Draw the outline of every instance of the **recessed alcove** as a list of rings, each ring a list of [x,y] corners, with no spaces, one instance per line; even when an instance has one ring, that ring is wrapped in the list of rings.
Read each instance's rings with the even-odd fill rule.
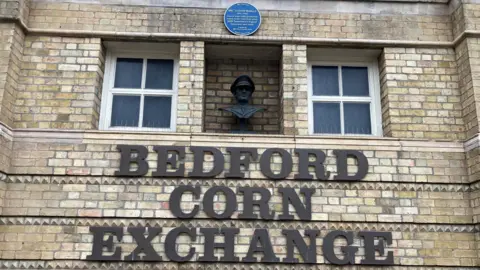
[[[204,109],[205,115],[204,128],[205,132],[224,133],[229,133],[236,128],[236,119],[230,112],[220,111],[219,108],[227,107],[236,104],[235,99],[230,91],[230,86],[237,77],[241,75],[248,75],[253,81],[255,85],[255,91],[252,96],[250,104],[266,109],[265,111],[256,113],[249,121],[249,130],[259,134],[280,134],[280,116],[281,112],[280,101],[280,71],[281,47],[277,46],[255,45],[223,44],[206,44],[206,68]]]

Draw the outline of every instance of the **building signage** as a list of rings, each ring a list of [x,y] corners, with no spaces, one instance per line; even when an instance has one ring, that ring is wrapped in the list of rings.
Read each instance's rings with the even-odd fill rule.
[[[223,173],[225,165],[225,156],[218,148],[212,147],[192,146],[188,148],[193,154],[193,170],[187,173],[185,169],[186,146],[154,146],[153,150],[157,153],[157,165],[152,173],[152,177],[178,177],[211,178]],[[245,172],[240,169],[243,165],[247,171],[251,161],[259,161],[261,173],[269,179],[281,180],[289,177],[293,169],[293,161],[292,154],[285,149],[277,148],[268,148],[260,155],[258,149],[254,148],[226,147],[226,152],[230,153],[230,169],[224,174],[225,178],[245,178]],[[298,159],[298,172],[292,176],[297,180],[328,180],[332,174],[325,169],[326,154],[318,149],[293,149],[294,154]],[[358,181],[362,179],[368,174],[368,160],[362,152],[355,150],[334,150],[333,154],[336,158],[337,171],[332,180]],[[147,147],[139,145],[117,145],[121,155],[119,171],[115,171],[115,176],[145,176],[150,169],[147,160],[148,151]],[[271,168],[274,155],[281,158],[281,170],[275,173]],[[354,173],[349,173],[347,163],[349,158],[356,160],[358,170]],[[213,156],[213,166],[205,171],[204,160],[208,154]],[[310,166],[315,169],[315,176],[309,170]]]
[[[161,261],[188,262],[193,260],[198,262],[289,263],[302,263],[317,264],[317,240],[320,236],[320,230],[306,228],[303,233],[294,229],[282,229],[281,233],[285,239],[286,255],[281,261],[274,250],[268,229],[256,228],[251,236],[247,253],[243,258],[239,258],[235,252],[236,237],[243,234],[239,228],[200,228],[180,226],[166,231],[165,237],[162,236],[166,258],[161,257],[154,248],[152,240],[163,232],[161,227],[129,227],[125,229],[136,242],[136,248],[129,254],[122,257],[122,247],[115,243],[121,243],[124,236],[124,227],[89,227],[93,237],[92,253],[86,259],[94,261]],[[312,188],[301,188],[298,193],[293,187],[278,187],[277,192],[281,195],[282,207],[280,212],[270,209],[269,202],[272,195],[269,189],[261,187],[238,187],[236,192],[227,186],[215,186],[210,188],[203,194],[200,186],[182,185],[175,188],[169,198],[169,208],[173,216],[182,220],[195,218],[201,210],[212,220],[230,220],[238,208],[237,195],[243,196],[243,208],[238,215],[239,220],[287,221],[312,221],[311,199],[316,190]],[[363,239],[363,258],[359,264],[372,265],[393,265],[393,251],[385,252],[385,245],[392,245],[392,232],[359,231],[355,236],[353,231],[334,230],[323,236],[322,253],[327,262],[338,265],[355,264],[355,256],[360,248],[354,245],[355,237]],[[191,146],[190,150],[193,154],[193,169],[186,173],[185,166],[186,146],[156,146],[152,148],[157,154],[157,165],[152,173],[152,177],[178,177],[213,178],[224,171],[225,157],[218,148],[212,147]],[[245,148],[229,147],[225,149],[230,155],[229,170],[224,173],[226,178],[244,178],[250,162],[259,161],[262,173],[268,178],[278,180],[289,177],[293,168],[293,158],[289,151],[279,148],[266,149],[261,155],[257,148]],[[330,172],[325,169],[324,162],[327,156],[323,151],[315,149],[293,149],[293,153],[298,159],[298,172],[292,176],[297,180],[329,180]],[[368,173],[368,160],[362,152],[354,150],[332,150],[336,160],[337,169],[333,179],[355,181],[360,180]],[[147,159],[148,150],[145,146],[135,145],[117,145],[121,157],[119,170],[114,173],[118,176],[142,176],[148,173],[149,167]],[[186,235],[192,243],[198,243],[197,238],[203,238],[203,248],[197,252],[196,247],[190,247],[187,254],[178,254],[175,243],[180,235]],[[184,194],[192,194],[194,207],[190,210],[182,209],[181,202]],[[219,211],[214,208],[214,198],[221,193],[226,199],[224,209]],[[273,156],[280,157],[281,162],[280,171],[274,172],[271,168]],[[341,254],[334,253],[334,242],[338,239],[343,239],[347,243],[340,248]],[[347,159],[356,159],[357,170],[353,173],[348,172]],[[213,156],[213,166],[205,171],[204,162],[206,153]],[[223,249],[223,256],[219,257],[215,255],[215,249]],[[223,236],[223,241],[215,241],[216,236]],[[288,210],[294,208],[297,218]],[[257,260],[257,254],[261,254],[261,260]],[[300,256],[295,255],[296,249]],[[260,209],[257,213],[254,208]]]
[[[239,35],[244,35],[246,36],[251,35],[257,31],[260,26],[261,22],[261,17],[260,13],[253,5],[246,3],[236,3],[231,6],[225,11],[224,16],[224,23],[226,27],[232,34]]]

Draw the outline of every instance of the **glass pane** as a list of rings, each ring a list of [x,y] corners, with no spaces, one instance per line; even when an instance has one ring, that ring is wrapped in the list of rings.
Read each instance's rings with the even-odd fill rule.
[[[141,88],[142,72],[143,63],[143,59],[118,58],[116,64],[115,79],[114,88]]]
[[[343,92],[343,96],[369,96],[368,70],[367,67],[342,67],[342,74]]]
[[[312,66],[312,81],[313,95],[339,96],[338,67],[332,66]]]
[[[139,114],[140,104],[140,96],[125,96],[116,95],[113,97],[112,108],[111,127],[137,127],[138,125]]]
[[[147,61],[147,70],[145,88],[148,89],[172,89],[173,73],[173,60],[149,59]]]
[[[344,127],[345,134],[372,134],[371,128],[370,105],[369,103],[344,103],[344,119],[345,129]]]
[[[313,103],[314,121],[314,133],[322,133],[339,134],[341,133],[340,120],[340,103]]]
[[[144,99],[143,127],[160,128],[170,128],[171,110],[172,97],[157,96],[145,96]]]

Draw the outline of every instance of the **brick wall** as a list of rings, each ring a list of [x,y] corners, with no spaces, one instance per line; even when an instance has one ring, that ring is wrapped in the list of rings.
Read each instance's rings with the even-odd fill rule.
[[[13,138],[10,134],[6,134],[6,132],[12,133],[3,128],[3,126],[0,130],[2,133],[0,136],[0,173],[5,173],[9,171],[9,169],[11,161],[11,151],[13,147]]]
[[[8,243],[3,246],[3,251],[0,256],[5,260],[19,259],[44,260],[77,260],[84,259],[91,253],[92,235],[87,231],[92,222],[108,225],[112,224],[112,220],[100,219],[95,221],[86,219],[75,221],[71,219],[52,219],[42,219],[42,226],[26,224],[23,219],[17,221],[12,224],[0,226]],[[385,252],[392,251],[396,254],[395,261],[396,265],[429,266],[441,265],[448,266],[475,266],[476,260],[475,240],[472,225],[459,230],[456,226],[449,226],[432,230],[424,225],[397,225],[398,231],[392,233],[393,237],[392,247],[385,248]],[[116,220],[116,226],[129,223],[133,226],[141,226],[162,227],[162,232],[152,240],[154,249],[166,260],[164,245],[158,242],[161,236],[162,240],[171,229],[182,225],[182,221],[174,223],[157,220],[145,222],[132,222],[128,220]],[[236,224],[240,227],[239,239],[235,246],[235,252],[241,257],[245,256],[249,247],[249,241],[255,229],[247,222],[240,222]],[[282,228],[273,228],[269,222],[268,231],[273,247],[280,258],[286,255],[282,241],[284,237],[281,233]],[[347,228],[354,228],[354,232],[360,230],[354,223],[345,222],[340,224],[318,223],[313,228],[320,230],[320,237],[324,237],[331,230]],[[186,237],[179,239],[175,249],[182,251],[193,247],[200,253],[203,249],[203,242],[198,240],[193,243]],[[122,257],[131,253],[136,246],[132,237],[124,237],[121,244],[115,244],[122,247]],[[191,226],[221,228],[222,221],[202,221],[198,220],[190,222]],[[317,264],[325,263],[322,252],[321,244],[322,240],[317,239]],[[305,223],[291,222],[292,228],[305,226]],[[394,230],[393,226],[386,224],[379,225],[387,230]],[[362,224],[361,229],[373,230],[372,225]],[[358,253],[362,254],[364,250],[361,246]],[[355,242],[353,246],[359,246],[360,242]],[[362,257],[357,256],[357,264]],[[304,229],[298,229],[302,235]],[[201,255],[197,253],[195,258]]]
[[[152,182],[150,178],[137,178],[134,183],[125,178],[104,177],[103,179],[93,177],[73,176],[43,176],[40,183],[35,183],[35,178],[27,175],[8,176],[3,211],[4,216],[86,217],[151,218],[176,219],[169,210],[169,198],[173,190],[180,185],[185,184],[184,180],[160,180]],[[472,212],[469,207],[470,199],[466,186],[461,185],[417,184],[379,183],[375,184],[355,183],[344,183],[333,186],[323,182],[312,182],[308,186],[315,189],[312,199],[312,222],[331,221],[374,222],[400,222],[443,224],[470,224],[472,220]],[[277,183],[262,181],[238,180],[228,186],[237,194],[237,203],[243,206],[243,196],[238,192],[239,188],[258,184],[268,188],[272,195],[269,207],[275,211],[275,221],[282,212],[282,198],[277,189],[281,187],[306,186],[294,181],[284,181]],[[187,196],[181,203],[186,212],[198,204],[201,210],[195,218],[209,219],[203,211],[202,196],[197,200]],[[215,184],[224,185],[225,180],[202,180],[202,195]],[[219,210],[225,206],[225,199],[218,195],[214,201]],[[231,218],[236,220],[244,208],[240,207]],[[298,220],[296,213],[290,208],[290,213]],[[479,198],[472,198],[477,205]],[[480,214],[474,211],[475,219]],[[471,194],[476,197],[477,191]],[[295,190],[299,194],[299,187]]]
[[[477,212],[468,205],[477,205],[476,187],[468,184],[462,143],[417,141],[386,139],[376,140],[315,138],[286,136],[251,136],[243,143],[244,137],[232,135],[195,135],[127,134],[97,132],[39,132],[25,131],[16,133],[14,169],[6,179],[4,204],[0,228],[5,238],[1,258],[7,260],[54,260],[57,265],[61,259],[77,261],[83,259],[91,253],[92,234],[88,232],[88,226],[144,226],[163,227],[162,238],[171,228],[185,225],[203,227],[221,227],[225,222],[200,219],[181,223],[172,216],[168,200],[174,188],[184,184],[200,184],[203,194],[208,188],[219,185],[228,186],[235,191],[240,187],[255,186],[267,188],[273,195],[268,206],[278,214],[282,209],[277,188],[282,187],[307,187],[316,189],[312,201],[312,222],[271,222],[247,222],[236,219],[243,206],[242,196],[237,196],[238,210],[229,222],[242,231],[236,249],[240,257],[245,256],[250,236],[256,225],[268,228],[274,247],[280,257],[285,256],[280,227],[297,228],[318,228],[323,238],[329,230],[367,230],[392,232],[394,242],[385,249],[394,251],[396,267],[405,266],[473,266],[478,265],[473,221]],[[276,181],[264,179],[257,162],[253,162],[245,179],[237,180],[226,179],[221,175],[216,179],[164,179],[148,177],[134,178],[112,177],[112,172],[118,168],[119,155],[115,148],[118,143],[148,145],[151,153],[148,158],[151,168],[155,167],[156,156],[151,150],[151,145],[198,145],[219,147],[225,153],[225,146],[233,146],[298,148],[314,147],[320,149],[359,149],[369,158],[370,172],[363,181],[350,183],[334,181]],[[124,237],[122,248],[126,256],[134,247],[130,237]],[[181,206],[190,210],[198,200],[186,195]],[[327,170],[335,172],[335,165],[331,151],[327,151]],[[162,241],[155,237],[153,241],[155,250],[165,257]],[[189,239],[179,238],[178,249],[190,248]],[[186,170],[192,170],[192,156],[187,150]],[[220,196],[215,198],[215,206],[223,210],[224,198]],[[322,241],[318,240],[318,263],[324,263],[321,249]],[[191,245],[201,251],[203,247],[202,239]],[[201,203],[198,218],[205,218]],[[280,166],[274,159],[273,170],[278,171]],[[207,167],[211,165],[211,159],[207,158]],[[95,263],[85,263],[91,267]]]
[[[465,139],[464,126],[462,115],[462,107],[458,83],[459,82],[454,50],[450,49],[397,48],[385,48],[380,63],[381,67],[382,103],[384,122],[384,132],[386,136],[406,138],[455,139]]]
[[[471,205],[472,211],[473,223],[477,223],[476,224],[480,223],[480,189],[478,189],[479,185],[477,184],[472,185],[472,186],[474,190],[470,193]]]
[[[480,17],[478,12],[480,11],[480,5],[473,3],[464,3],[462,5],[464,17],[465,30],[479,30],[480,28]]]
[[[3,213],[4,201],[6,190],[7,189],[5,181],[6,175],[5,176],[2,172],[0,175],[0,215],[4,214]]]
[[[459,88],[461,91],[462,113],[464,120],[466,132],[466,138],[470,138],[478,132],[478,117],[476,97],[474,93],[478,83],[476,80],[473,80],[478,60],[473,53],[470,57],[470,53],[472,50],[472,44],[476,42],[469,38],[459,44],[456,49],[456,55],[459,77]]]
[[[414,142],[390,140],[357,140],[297,137],[276,136],[272,137],[252,136],[246,142],[249,147],[259,147],[259,154],[266,148],[282,147],[291,152],[295,148],[312,148],[328,150],[326,162],[328,171],[336,172],[335,159],[331,149],[355,149],[362,150],[369,160],[370,170],[364,181],[375,181],[386,182],[397,181],[401,182],[458,183],[468,183],[467,171],[462,143],[436,142]],[[187,145],[214,146],[226,153],[225,148],[243,142],[241,137],[232,140],[229,134],[221,135],[198,134],[192,138],[188,135],[164,135],[152,134],[123,136],[122,141],[108,138],[114,133],[80,133],[79,135],[68,133],[64,135],[59,134],[57,138],[44,138],[41,134],[37,135],[32,134],[23,139],[19,139],[14,142],[11,168],[10,173],[15,174],[96,175],[113,175],[119,164],[120,155],[116,147],[117,143],[134,144],[143,144],[149,146],[150,152],[148,159],[152,169],[156,166],[156,155],[152,149],[153,145]],[[259,179],[266,179],[259,171],[259,165],[257,161],[250,164],[251,171],[246,174],[246,178]],[[185,164],[186,170],[191,170],[193,163],[192,154],[187,150],[187,156]],[[280,159],[275,159],[272,169],[276,171],[280,170]],[[293,159],[294,166],[293,171],[297,170],[296,166],[298,159],[294,154]],[[212,158],[207,158],[205,167],[212,166]],[[224,178],[222,173],[216,178]]]
[[[24,34],[20,27],[12,23],[5,24],[0,24],[0,102],[0,121],[10,126],[13,126],[14,110],[14,106],[17,95],[20,69],[24,38]]]
[[[222,34],[229,35],[223,24],[223,9],[201,9],[130,6],[43,2],[35,1],[31,3],[29,26],[33,28],[52,29],[92,30],[105,31],[159,33],[191,33]],[[306,37],[335,38],[407,40],[415,40],[446,41],[452,39],[452,26],[449,15],[440,16],[426,15],[411,15],[336,13],[319,13],[280,11],[262,11],[262,26],[255,35],[261,36]]]
[[[282,48],[282,58],[281,63],[282,67],[281,71],[280,98],[282,111],[281,118],[281,123],[282,133],[288,135],[308,135],[308,99],[307,76],[307,45],[289,45],[285,44]]]
[[[252,97],[251,104],[265,109],[265,111],[256,113],[249,121],[249,129],[253,130],[257,133],[272,134],[279,134],[279,116],[280,112],[279,103],[279,61],[271,60],[236,59],[207,59],[207,63],[205,109],[205,132],[229,132],[233,129],[237,129],[236,120],[232,113],[221,111],[218,109],[237,104],[230,90],[230,86],[237,77],[244,74],[250,76],[255,84],[255,91]]]
[[[456,6],[453,11],[451,16],[453,31],[453,37],[455,38],[462,34],[465,31],[466,27],[465,15],[464,8],[464,4]]]
[[[0,134],[0,268],[32,269],[47,268],[158,268],[167,269],[240,268],[265,269],[264,265],[211,265],[159,263],[155,265],[81,262],[91,251],[92,235],[88,231],[88,226],[151,226],[163,228],[162,237],[172,228],[181,225],[218,228],[226,225],[241,228],[237,251],[242,258],[248,248],[249,235],[258,227],[268,228],[280,257],[285,255],[284,240],[280,232],[282,228],[318,228],[323,236],[330,230],[367,230],[392,232],[394,243],[386,248],[395,252],[395,270],[446,267],[476,267],[480,266],[479,197],[480,148],[471,146],[476,142],[457,142],[478,136],[478,39],[471,35],[451,48],[445,48],[446,43],[419,48],[399,44],[384,49],[379,62],[381,76],[384,134],[396,138],[348,138],[308,137],[307,90],[307,46],[301,43],[283,45],[280,63],[252,61],[248,63],[205,60],[205,42],[188,35],[192,41],[180,41],[180,68],[176,134],[99,132],[91,131],[17,130]],[[223,9],[169,8],[127,5],[102,5],[52,1],[32,1],[30,14],[28,0],[0,0],[0,18],[22,18],[32,30],[24,40],[22,28],[9,22],[0,23],[0,121],[16,128],[96,129],[101,96],[105,51],[98,36],[76,38],[42,34],[44,29],[113,31],[135,33],[219,34],[229,36],[222,22]],[[225,180],[224,173],[213,179],[163,179],[147,176],[133,179],[113,176],[120,163],[116,144],[140,144],[149,146],[150,168],[155,167],[156,155],[152,150],[153,145],[197,145],[219,147],[223,153],[228,146],[267,148],[314,148],[327,152],[326,168],[333,173],[337,170],[331,149],[359,149],[369,158],[369,174],[361,182],[317,181],[294,181],[290,178],[280,181],[267,180],[259,170],[259,162],[252,162],[245,180]],[[478,30],[480,5],[460,3],[452,14],[439,16],[423,15],[433,10],[422,10],[424,4],[416,4],[397,14],[372,9],[372,13],[262,11],[262,26],[254,37],[270,38],[276,43],[275,37],[333,38],[325,41],[346,45],[345,39],[374,39],[380,42],[451,41],[465,30]],[[253,186],[268,188],[273,195],[269,206],[278,213],[282,210],[277,187],[314,188],[316,192],[312,199],[313,222],[271,222],[239,220],[237,214],[242,210],[243,198],[238,196],[239,207],[232,220],[224,222],[201,219],[185,222],[174,219],[167,201],[173,188],[183,184],[200,184],[203,192],[211,186],[228,186],[235,191],[240,187]],[[252,70],[253,80],[260,80],[255,97],[268,96],[268,112],[276,110],[279,122],[272,124],[275,117],[266,113],[255,119],[262,128],[261,132],[287,134],[283,136],[199,134],[203,131],[215,132],[226,131],[229,127],[215,124],[226,120],[223,115],[215,115],[217,97],[227,105],[233,103],[228,87],[241,69]],[[134,248],[132,237],[125,237],[124,254]],[[153,246],[165,258],[163,245],[157,237]],[[192,155],[187,149],[186,170],[192,170]],[[180,237],[177,250],[185,250],[190,244]],[[325,263],[319,239],[317,251],[319,263]],[[194,199],[185,195],[184,207],[193,207]],[[223,196],[216,196],[216,207],[224,206]],[[192,244],[199,250],[203,249],[203,238]],[[273,171],[280,170],[280,161],[274,158]],[[280,265],[279,269],[297,269],[305,267]],[[335,269],[328,265],[311,266],[317,269]],[[212,166],[212,159],[208,155],[205,166]],[[234,63],[236,70],[224,69]],[[299,161],[294,156],[294,172]]]
[[[177,132],[202,132],[202,128],[204,113],[203,105],[204,99],[204,90],[205,52],[205,47],[204,42],[193,42],[185,41],[180,43],[179,79],[177,109]]]
[[[28,18],[28,8],[29,0],[4,0],[0,1],[0,16],[4,17],[15,18],[20,18],[24,19]]]
[[[480,82],[477,75],[480,68],[480,64],[479,51],[480,47],[478,38],[467,38],[458,45],[456,49],[456,54],[457,62],[460,78],[460,85],[462,106],[467,138],[475,141],[479,131],[479,124],[480,100],[477,93],[480,88]],[[472,183],[480,179],[480,150],[477,146],[472,149],[469,149],[466,154],[469,171],[469,178]]]
[[[21,75],[21,81],[18,96],[16,103],[15,128],[56,128],[79,129],[96,129],[98,124],[99,107],[103,75],[104,53],[99,38],[76,38],[41,36],[28,36],[25,41],[25,45]]]

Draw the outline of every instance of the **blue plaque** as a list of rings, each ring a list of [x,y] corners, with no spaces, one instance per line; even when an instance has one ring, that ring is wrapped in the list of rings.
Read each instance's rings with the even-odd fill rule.
[[[253,5],[246,3],[236,3],[231,6],[225,11],[224,16],[224,23],[226,27],[232,34],[239,35],[250,35],[256,32],[260,26],[261,22],[261,17],[260,13]]]

